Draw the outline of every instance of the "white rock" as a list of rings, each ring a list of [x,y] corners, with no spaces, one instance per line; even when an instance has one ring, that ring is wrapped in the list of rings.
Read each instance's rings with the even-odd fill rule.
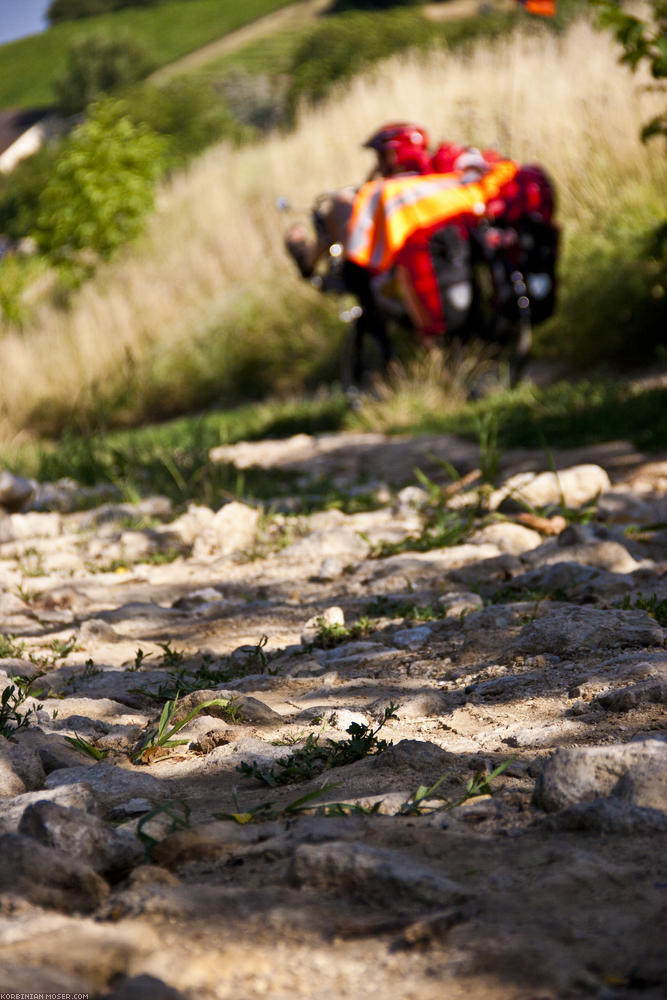
[[[471,543],[476,544],[490,543],[496,545],[501,553],[506,553],[517,555],[536,548],[542,543],[542,537],[537,531],[512,522],[497,522],[485,526],[472,534],[469,539]]]
[[[185,545],[192,545],[197,537],[211,524],[215,516],[214,511],[206,506],[190,504],[184,514],[163,528],[167,533],[177,535]]]
[[[608,474],[600,466],[587,464],[553,472],[544,472],[536,475],[531,473],[520,473],[511,477],[497,490],[489,498],[489,510],[496,510],[505,498],[510,497],[531,507],[546,507],[563,503],[572,508],[578,508],[592,501],[598,496],[612,488]]]
[[[194,558],[202,559],[227,555],[252,545],[260,515],[259,509],[234,501],[220,508],[208,525],[194,540],[193,551]]]
[[[36,538],[55,538],[61,533],[62,525],[60,514],[55,513],[29,512],[25,514],[12,514],[0,520],[0,543]]]
[[[281,561],[299,563],[308,566],[319,566],[325,558],[335,556],[347,559],[349,563],[358,562],[366,558],[370,550],[368,543],[356,532],[345,526],[337,528],[318,530],[286,547],[279,556]]]

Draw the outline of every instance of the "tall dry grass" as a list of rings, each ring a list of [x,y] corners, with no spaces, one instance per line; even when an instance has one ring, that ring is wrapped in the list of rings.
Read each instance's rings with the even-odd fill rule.
[[[150,385],[152,368],[168,359],[174,384],[191,350],[217,329],[218,354],[278,350],[263,338],[262,309],[270,313],[274,295],[296,302],[311,293],[296,278],[281,246],[285,220],[275,208],[277,196],[287,196],[303,215],[317,192],[361,180],[370,167],[370,154],[359,145],[382,120],[408,118],[427,124],[435,141],[445,137],[482,145],[496,145],[522,161],[541,161],[556,178],[565,230],[594,225],[604,207],[620,195],[631,204],[645,204],[647,191],[656,199],[664,188],[665,166],[657,151],[642,146],[638,138],[639,124],[657,112],[657,97],[643,88],[644,81],[618,64],[618,50],[610,38],[581,21],[560,38],[538,29],[490,46],[481,44],[467,54],[423,53],[392,59],[333,95],[326,106],[302,112],[295,132],[237,150],[224,145],[211,149],[160,191],[157,210],[142,241],[125,252],[79,291],[67,311],[48,305],[40,308],[28,330],[7,333],[0,341],[0,436],[10,440],[36,422],[36,414],[91,406],[96,395],[125,377],[128,356],[144,384]],[[236,317],[249,297],[260,302],[255,328],[237,322]]]

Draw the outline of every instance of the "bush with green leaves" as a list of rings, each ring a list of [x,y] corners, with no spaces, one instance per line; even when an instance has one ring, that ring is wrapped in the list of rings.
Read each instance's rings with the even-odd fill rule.
[[[646,11],[647,16],[639,16],[645,12],[624,0],[592,0],[593,5],[599,9],[598,21],[601,25],[611,29],[624,50],[621,60],[635,70],[642,63],[647,64],[653,78],[657,81],[667,79],[667,0],[647,0]],[[642,128],[642,138],[646,139],[659,134],[667,139],[667,111],[663,111]]]
[[[40,194],[54,170],[60,147],[59,143],[48,143],[33,155],[20,162],[10,174],[0,175],[0,231],[15,240],[28,236],[36,228],[39,211]]]
[[[375,62],[410,48],[423,48],[443,44],[451,48],[469,43],[480,37],[493,38],[505,32],[516,22],[516,14],[490,10],[478,16],[437,23],[427,20],[419,9],[403,9],[369,11],[359,10],[345,12],[323,20],[313,31],[307,34],[294,53],[290,72],[291,82],[288,98],[289,107],[292,114],[301,100],[316,102],[325,98],[334,85],[364,70]]]
[[[184,75],[159,86],[144,83],[127,93],[128,113],[135,124],[145,126],[164,138],[166,158],[169,166],[182,164],[209,145],[223,138],[241,141],[245,131],[231,115],[225,102],[210,84]]]
[[[415,6],[420,4],[423,0],[334,0],[328,9],[328,13],[334,13],[351,10],[363,10],[367,11],[380,10],[384,10],[399,6]]]
[[[146,77],[154,67],[142,45],[129,36],[110,36],[103,32],[95,32],[72,43],[67,56],[67,67],[64,73],[53,85],[59,109],[64,115],[75,115],[84,110],[90,103],[104,95],[113,93]]]
[[[138,7],[151,6],[161,0],[52,0],[47,12],[47,18],[51,24],[104,14],[123,7]]]
[[[71,133],[40,196],[38,225],[34,235],[41,250],[55,261],[76,260],[81,251],[90,251],[106,259],[121,245],[138,234],[154,203],[154,184],[163,167],[164,144],[162,139],[147,128],[133,123],[123,102],[107,100],[93,106],[89,117]]]

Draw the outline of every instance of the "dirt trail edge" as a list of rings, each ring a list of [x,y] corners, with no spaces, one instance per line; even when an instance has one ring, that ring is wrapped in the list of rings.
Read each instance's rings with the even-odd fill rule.
[[[0,993],[79,993],[106,1000],[341,1000],[370,992],[384,1000],[563,1000],[663,1000],[667,980],[665,905],[667,842],[667,650],[667,456],[643,456],[624,442],[548,456],[537,452],[505,453],[494,488],[481,481],[478,448],[454,437],[386,438],[377,434],[336,434],[216,448],[210,460],[264,467],[276,481],[276,500],[263,511],[241,502],[175,511],[164,497],[128,504],[69,482],[37,484],[0,476],[0,708]],[[356,501],[357,513],[312,510],[324,489]],[[457,468],[458,480],[443,475],[445,460]]]

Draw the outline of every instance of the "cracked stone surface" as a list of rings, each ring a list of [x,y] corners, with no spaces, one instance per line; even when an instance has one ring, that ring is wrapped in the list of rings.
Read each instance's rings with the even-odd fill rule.
[[[667,983],[665,906],[667,701],[667,456],[639,454],[623,442],[551,455],[557,477],[539,452],[506,452],[490,510],[449,546],[421,545],[432,499],[411,480],[416,465],[437,483],[445,460],[464,477],[459,489],[444,481],[441,504],[465,513],[479,508],[476,448],[455,438],[341,434],[227,446],[211,459],[298,473],[300,489],[268,519],[244,502],[179,510],[159,496],[128,505],[101,489],[82,491],[74,483],[38,484],[0,477],[0,597],[0,690],[7,692],[0,751],[0,992],[87,992],[102,1000],[348,999],[371,989],[385,1000],[577,1000],[663,1000]],[[298,514],[300,497],[323,477],[342,491],[375,493],[375,510]],[[570,509],[596,506],[591,519],[558,510],[563,494]],[[91,509],[76,511],[78,492]]]

